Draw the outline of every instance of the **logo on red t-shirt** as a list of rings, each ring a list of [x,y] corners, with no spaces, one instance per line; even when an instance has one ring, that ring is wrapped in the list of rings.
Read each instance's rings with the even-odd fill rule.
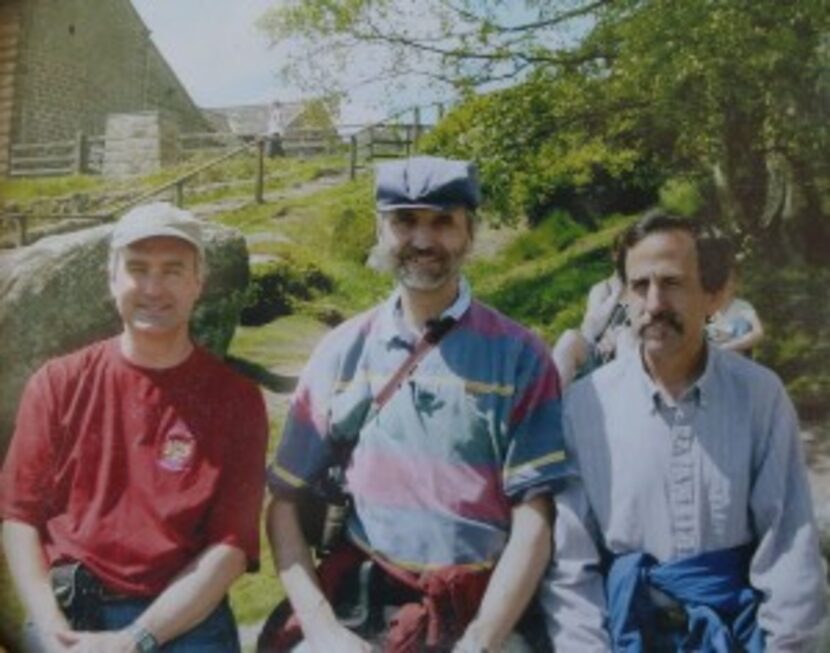
[[[183,426],[177,424],[166,436],[162,444],[159,460],[160,466],[169,471],[183,471],[189,467],[194,457],[196,448],[196,444],[194,436],[188,431],[184,430]]]

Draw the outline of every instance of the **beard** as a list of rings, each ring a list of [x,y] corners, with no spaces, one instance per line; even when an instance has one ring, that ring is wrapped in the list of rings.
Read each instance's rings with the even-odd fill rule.
[[[367,263],[369,267],[378,271],[393,274],[401,284],[408,289],[425,291],[436,290],[458,275],[469,248],[465,247],[462,252],[454,253],[440,248],[420,249],[407,246],[397,250],[380,241],[371,250]]]

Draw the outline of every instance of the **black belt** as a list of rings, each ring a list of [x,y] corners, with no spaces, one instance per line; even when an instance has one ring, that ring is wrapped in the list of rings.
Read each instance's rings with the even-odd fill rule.
[[[126,595],[109,590],[91,571],[78,562],[72,562],[51,567],[49,574],[53,593],[59,606],[74,629],[97,630],[101,628],[100,610],[102,604],[144,598]]]

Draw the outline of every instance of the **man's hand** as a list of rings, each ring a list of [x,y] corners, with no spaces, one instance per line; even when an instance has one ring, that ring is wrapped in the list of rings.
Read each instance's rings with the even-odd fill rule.
[[[313,653],[330,653],[334,651],[341,653],[373,653],[374,647],[364,640],[338,623],[337,622],[324,628],[312,628],[303,633],[306,641]]]
[[[77,643],[80,634],[72,631],[70,627],[65,624],[55,623],[51,625],[40,625],[36,624],[26,627],[32,629],[26,637],[26,641],[30,642],[36,650],[46,653],[65,653],[76,650],[72,647]]]
[[[474,621],[466,630],[461,640],[459,640],[453,648],[453,653],[488,653],[491,649],[487,646],[483,640],[483,636],[479,631]]]

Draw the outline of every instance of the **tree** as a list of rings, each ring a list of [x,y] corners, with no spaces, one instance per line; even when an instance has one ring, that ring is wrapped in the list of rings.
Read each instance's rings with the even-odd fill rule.
[[[337,58],[340,64],[327,69],[333,76],[360,62],[360,48],[365,48],[375,65],[367,74],[396,77],[411,71],[472,95],[509,80],[518,86],[510,100],[531,109],[518,114],[507,112],[502,134],[497,123],[490,131],[495,144],[514,142],[539,156],[502,156],[486,163],[494,168],[516,165],[537,166],[529,174],[543,183],[524,185],[525,192],[546,193],[553,168],[605,147],[616,159],[627,152],[652,169],[656,162],[665,174],[691,175],[709,179],[725,222],[734,232],[803,253],[808,260],[823,261],[830,242],[830,192],[828,107],[830,56],[830,0],[688,0],[638,0],[546,2],[542,0],[427,0],[418,4],[397,0],[288,0],[262,21],[276,39],[288,37]],[[329,61],[297,48],[292,70],[329,65]],[[481,129],[479,113],[468,114],[471,134]],[[514,179],[526,171],[506,170]]]
[[[587,38],[616,53],[604,71],[608,102],[634,107],[618,114],[621,120],[634,121],[653,150],[664,154],[663,160],[671,169],[711,171],[723,215],[735,231],[766,241],[780,241],[785,234],[808,259],[823,260],[830,237],[827,209],[822,207],[822,183],[826,183],[830,135],[827,123],[827,96],[822,97],[821,84],[828,65],[826,46],[830,25],[830,6],[826,0],[806,0],[796,3],[730,1],[682,3],[662,1],[619,3]],[[648,138],[651,129],[660,139]]]
[[[579,64],[571,51],[594,19],[612,0],[430,0],[283,0],[261,18],[259,25],[277,43],[289,44],[281,72],[296,83],[343,91],[343,84],[382,82],[394,87],[396,80],[420,78],[428,85],[441,84],[446,90],[479,89],[493,84],[514,81],[540,66]]]

